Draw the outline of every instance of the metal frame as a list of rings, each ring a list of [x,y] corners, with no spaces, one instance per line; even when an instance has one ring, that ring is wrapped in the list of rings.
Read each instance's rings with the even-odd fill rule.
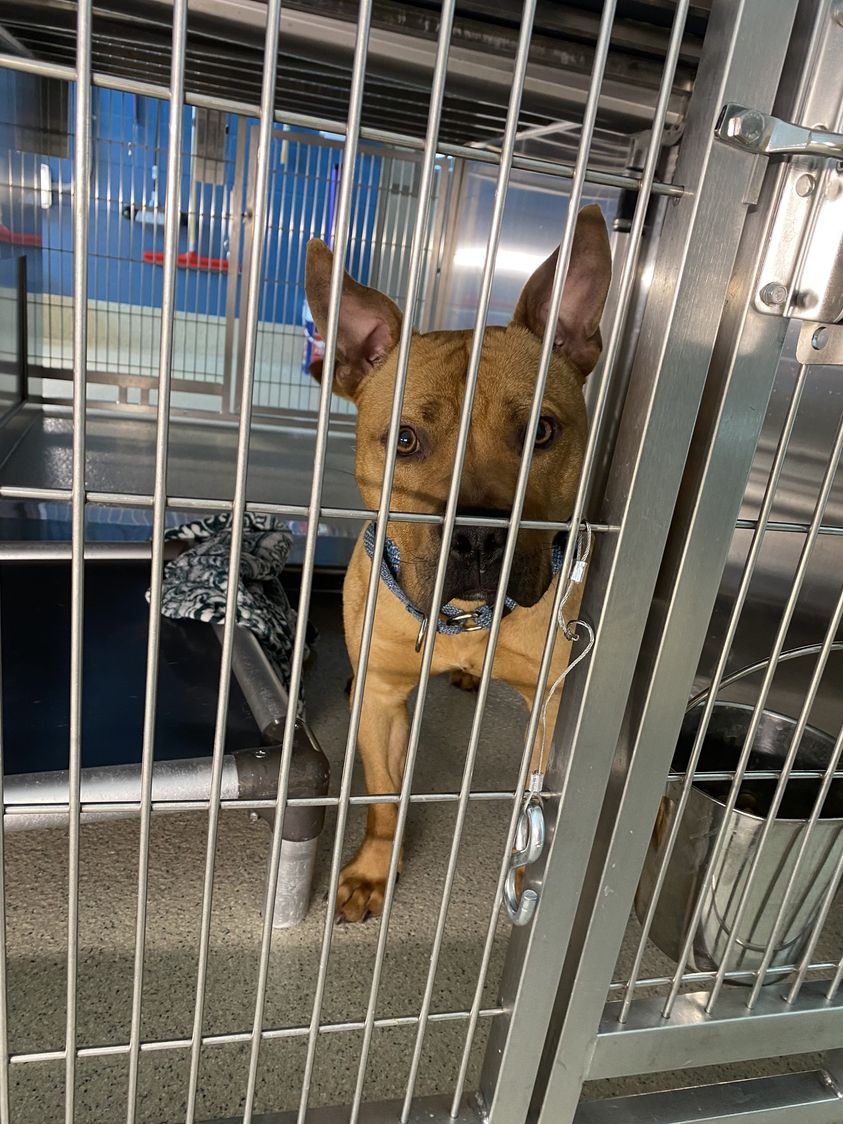
[[[611,1120],[632,1109],[629,1104],[584,1107],[576,1114],[577,1086],[586,1079],[688,1065],[797,1052],[808,1041],[820,1048],[839,1039],[839,1017],[810,987],[787,1007],[775,989],[750,1013],[743,993],[721,997],[712,1022],[712,994],[675,998],[679,982],[689,979],[678,966],[667,1007],[646,998],[603,1006],[681,721],[739,510],[787,324],[760,316],[752,306],[783,168],[771,168],[755,211],[748,219],[734,271],[730,297],[714,349],[708,383],[631,696],[589,872],[589,888],[581,905],[557,1003],[558,1030],[543,1060],[544,1089],[539,1119]],[[789,65],[778,101],[799,111],[811,86],[813,54],[827,32],[829,16],[826,5],[801,5]],[[763,538],[781,464],[777,454],[756,528],[756,544]],[[830,466],[806,542],[805,561],[822,522],[824,499],[834,475]],[[680,1102],[665,1094],[652,1110],[654,1119],[681,1119]],[[736,626],[753,568],[752,548],[731,622]],[[779,448],[785,450],[799,400],[801,382],[797,383]],[[722,677],[734,631],[728,632],[712,688],[712,698]],[[757,198],[751,161],[746,167],[747,201]],[[783,31],[794,15],[794,4],[772,21]],[[770,667],[774,671],[786,631],[784,619]],[[725,974],[725,960],[719,972],[704,973],[718,990]],[[757,1119],[778,1119],[774,1097]],[[640,1052],[632,1043],[640,1026],[648,1046]],[[678,1055],[673,1047],[694,1035],[694,1046]],[[769,84],[761,101],[769,108],[776,86]],[[721,1118],[730,1117],[734,1106],[721,1098]],[[806,1030],[799,1038],[790,1037],[801,1020]],[[731,421],[742,418],[740,441]],[[829,1018],[825,1037],[816,1019]],[[794,605],[799,583],[798,573],[789,606]],[[685,783],[690,784],[694,766],[691,761]],[[786,766],[778,782],[783,786],[789,772]],[[826,1104],[815,1118],[826,1120]],[[839,443],[829,464],[836,465]],[[764,703],[764,688],[755,713]]]
[[[455,0],[444,0],[424,140],[360,125],[373,0],[360,0],[347,122],[275,111],[281,0],[268,0],[260,108],[185,90],[187,0],[174,0],[170,86],[91,73],[91,0],[79,0],[76,67],[0,55],[0,66],[75,82],[73,476],[70,490],[0,486],[0,498],[72,501],[71,753],[66,797],[39,805],[5,803],[0,817],[0,892],[4,827],[16,816],[59,814],[70,826],[67,1016],[63,1049],[12,1055],[9,1065],[63,1061],[66,1078],[65,1122],[73,1124],[77,1057],[127,1056],[127,1120],[137,1118],[138,1070],[142,1053],[186,1050],[189,1056],[186,1124],[194,1124],[199,1068],[204,1049],[233,1043],[248,1047],[244,1124],[253,1120],[261,1044],[279,1038],[302,1038],[307,1049],[298,1111],[277,1120],[473,1120],[479,1113],[490,1122],[723,1119],[731,1111],[725,1089],[579,1106],[583,1081],[677,1067],[691,1050],[706,1061],[798,1050],[809,1033],[818,1045],[834,1045],[838,1031],[843,959],[822,997],[814,983],[798,985],[786,1010],[776,994],[759,995],[751,1016],[738,996],[704,1016],[697,995],[676,997],[666,1023],[650,1001],[625,995],[604,1011],[614,961],[699,655],[784,336],[782,318],[761,317],[752,308],[754,281],[782,172],[715,144],[714,124],[725,100],[772,109],[796,17],[795,80],[784,82],[776,109],[790,98],[798,108],[828,7],[808,0],[716,0],[672,185],[657,180],[688,0],[679,0],[642,173],[611,175],[588,168],[615,15],[615,0],[605,0],[574,165],[516,155],[536,0],[525,0],[500,152],[439,142]],[[433,603],[441,601],[451,534],[465,520],[458,514],[459,491],[510,169],[550,173],[571,181],[571,217],[588,182],[628,188],[637,193],[600,380],[590,393],[593,416],[584,469],[569,526],[579,528],[588,512],[600,537],[583,612],[596,622],[594,650],[584,671],[571,679],[544,792],[550,846],[527,876],[539,889],[537,914],[528,928],[515,931],[495,1006],[484,1006],[484,986],[556,633],[555,620],[575,560],[576,534],[569,537],[517,782],[512,792],[474,792],[472,778],[505,598],[497,596],[459,792],[413,793],[413,776],[436,633],[425,638],[406,766],[399,795],[352,797],[353,764],[380,581],[375,567],[367,588],[359,663],[337,797],[291,795],[291,772],[298,723],[288,707],[280,734],[275,797],[235,799],[224,735],[232,669],[237,675],[236,582],[228,588],[213,753],[205,789],[180,800],[155,790],[154,721],[167,510],[230,511],[233,526],[229,568],[238,573],[245,513],[253,510],[308,518],[289,695],[297,698],[321,515],[376,523],[375,555],[383,551],[388,520],[429,521],[442,526]],[[496,186],[449,498],[442,516],[389,512],[414,315],[404,317],[378,510],[328,509],[322,504],[344,252],[348,245],[356,155],[363,139],[412,152],[420,199],[409,246],[407,307],[412,311],[424,285],[424,256],[432,235],[440,266],[454,229],[431,206],[438,155],[487,161],[497,166]],[[93,85],[162,97],[170,102],[162,328],[153,495],[94,492],[85,488],[87,221]],[[324,365],[308,505],[256,504],[246,498],[270,148],[278,123],[332,131],[344,136]],[[238,419],[234,499],[232,501],[167,494],[180,164],[181,108],[186,104],[258,118],[256,156],[233,204],[232,261],[243,255],[244,314],[236,340],[233,319],[226,321],[224,408]],[[264,1025],[274,910],[281,880],[285,830],[298,812],[337,808],[328,901],[336,894],[350,807],[386,801],[398,806],[383,913],[365,1013],[341,1024],[321,1020],[333,936],[331,906],[327,906],[310,1022],[284,1028]],[[90,503],[153,509],[145,732],[138,788],[126,800],[88,799],[80,766],[84,560],[102,552],[85,542],[85,507]],[[128,1042],[80,1048],[75,1040],[81,818],[118,812],[140,814],[137,910],[131,1023]],[[142,1041],[141,1029],[150,822],[153,812],[200,808],[209,812],[195,1003],[191,1036],[171,1041]],[[272,813],[273,828],[251,1028],[207,1036],[203,1031],[218,824],[224,808]],[[419,1012],[379,1018],[377,1012],[403,833],[411,804],[439,802],[457,805],[430,962]],[[473,800],[499,800],[510,813],[473,1001],[467,1010],[431,1010],[466,811]],[[807,1122],[824,1124],[840,1094],[815,1073],[740,1085],[748,1121],[783,1119],[799,1105]],[[351,1108],[309,1109],[319,1038],[326,1033],[361,1032],[358,1070]],[[402,1026],[416,1031],[401,1105],[369,1105],[362,1099],[374,1030]],[[430,1022],[458,1021],[466,1027],[462,1064],[453,1096],[429,1102],[414,1097],[425,1034]],[[656,272],[627,389],[624,361],[641,271],[641,237],[655,198],[666,201]],[[522,519],[532,452],[523,457],[508,519],[481,521],[507,530],[499,594],[504,592],[520,526],[569,527]],[[478,1103],[464,1095],[473,1036],[480,1019],[492,1019]],[[614,402],[625,399],[603,503],[596,502]],[[567,221],[549,305],[559,308],[575,230]],[[528,427],[537,423],[554,340],[544,339]],[[807,539],[842,529],[823,524],[836,458],[830,463]],[[0,1046],[7,1044],[3,896],[0,893]],[[8,1066],[0,1066],[0,1124],[9,1121]],[[757,542],[773,525],[766,505],[755,523]],[[229,273],[228,312],[232,318],[237,269]],[[728,972],[709,973],[714,997]],[[733,416],[750,419],[736,439]]]
[[[516,934],[510,946],[502,991],[510,1016],[494,1025],[481,1085],[493,1123],[525,1117],[540,1059],[531,1043],[529,1025],[549,1019],[566,951],[575,934],[573,906],[593,883],[585,878],[623,719],[624,704],[631,681],[699,403],[704,388],[738,242],[745,220],[744,194],[753,174],[751,159],[715,147],[713,131],[726,89],[744,89],[748,101],[771,106],[787,47],[795,2],[761,10],[749,4],[715,3],[675,176],[689,191],[666,215],[660,243],[659,268],[647,305],[603,510],[621,528],[611,550],[597,551],[583,609],[598,622],[595,647],[586,674],[570,683],[557,728],[558,743],[566,748],[551,773],[551,788],[563,794],[548,811],[554,829],[544,868],[537,873],[543,890],[531,929]],[[584,1048],[568,1053],[558,1081],[549,1080],[545,1109],[556,1120],[571,1119],[579,1099],[587,1052]],[[587,969],[577,977],[581,988],[599,990],[602,983]],[[761,42],[766,63],[762,74],[750,64]],[[676,371],[682,371],[683,397],[678,401],[672,387]],[[636,827],[648,838],[651,822],[638,814]]]

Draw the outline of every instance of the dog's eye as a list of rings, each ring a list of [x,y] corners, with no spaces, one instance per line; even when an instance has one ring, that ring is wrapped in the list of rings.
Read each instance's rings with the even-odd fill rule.
[[[416,432],[410,427],[405,426],[399,430],[397,444],[399,455],[410,455],[418,451],[419,443]]]
[[[535,441],[535,446],[538,448],[546,447],[552,442],[556,434],[556,425],[555,421],[552,417],[544,416],[539,419],[536,432]]]

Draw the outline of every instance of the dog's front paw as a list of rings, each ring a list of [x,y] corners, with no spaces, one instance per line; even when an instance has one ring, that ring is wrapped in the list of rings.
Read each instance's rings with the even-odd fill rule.
[[[383,910],[386,885],[386,878],[371,878],[355,872],[349,867],[342,872],[336,900],[335,913],[335,921],[339,923],[364,921],[370,916],[379,916]]]
[[[335,922],[364,922],[368,916],[378,916],[382,914],[392,848],[392,840],[366,839],[356,856],[341,872],[335,907]],[[402,866],[399,858],[399,871]]]

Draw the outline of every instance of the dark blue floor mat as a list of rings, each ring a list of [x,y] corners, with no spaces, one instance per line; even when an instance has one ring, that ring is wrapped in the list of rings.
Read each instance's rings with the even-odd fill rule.
[[[70,565],[64,561],[0,564],[0,627],[3,667],[3,743],[6,773],[10,774],[68,767],[70,645]],[[147,638],[149,609],[144,595],[149,583],[149,562],[88,562],[85,577],[82,767],[139,762],[141,757]],[[219,681],[220,646],[210,625],[162,618],[155,755],[161,760],[211,756]],[[260,734],[236,682],[232,680],[226,737],[226,752],[260,744]]]

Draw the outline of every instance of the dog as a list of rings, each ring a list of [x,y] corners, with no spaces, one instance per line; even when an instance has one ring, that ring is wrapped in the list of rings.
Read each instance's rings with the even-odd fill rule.
[[[522,451],[528,439],[535,445],[523,513],[525,520],[566,521],[572,512],[587,440],[587,418],[582,389],[602,350],[600,323],[611,276],[611,256],[607,229],[600,208],[592,204],[578,214],[538,430],[526,434],[559,248],[527,280],[509,325],[485,331],[460,491],[458,515],[477,518],[510,515]],[[371,564],[380,565],[390,588],[379,590],[357,742],[370,795],[399,792],[410,730],[406,699],[418,681],[420,620],[430,608],[442,537],[441,523],[389,522],[387,558],[372,560],[373,528],[367,528],[358,539],[343,585],[344,631],[352,672],[356,673]],[[455,330],[412,334],[391,502],[393,511],[443,515],[451,480],[473,331]],[[332,390],[357,406],[356,478],[366,507],[378,507],[395,381],[402,314],[390,298],[343,275]],[[488,632],[475,626],[496,596],[507,528],[456,525],[448,556],[442,613],[438,618],[431,674],[449,673],[457,686],[474,687],[482,668]],[[509,683],[531,707],[557,582],[553,564],[555,533],[551,530],[519,530],[492,675]],[[341,872],[336,903],[336,920],[355,922],[381,913],[397,817],[394,803],[369,806],[366,835],[354,858]],[[309,242],[306,263],[306,295],[318,330],[326,336],[333,255],[322,241]],[[567,666],[571,644],[559,631],[553,653],[552,680]],[[553,730],[559,695],[547,709],[548,729]],[[567,606],[575,616],[582,589]],[[320,360],[311,371],[321,381]]]

